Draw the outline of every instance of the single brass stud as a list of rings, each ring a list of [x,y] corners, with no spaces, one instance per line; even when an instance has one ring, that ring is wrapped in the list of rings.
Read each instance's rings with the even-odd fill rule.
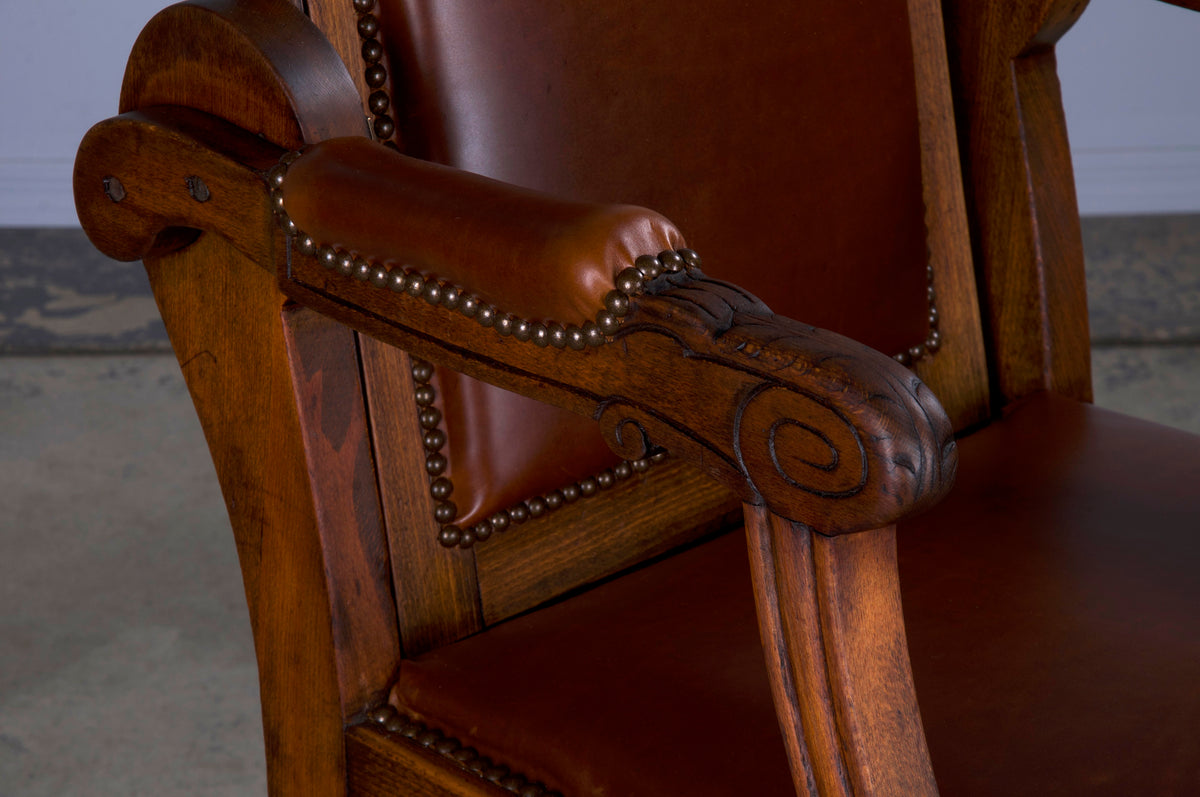
[[[448,462],[445,456],[439,453],[432,453],[427,455],[426,460],[426,470],[428,474],[436,476],[444,473],[448,465]]]
[[[607,293],[604,298],[604,304],[607,311],[617,317],[623,317],[628,313],[630,306],[630,301],[628,295],[624,292],[620,290],[612,290]]]
[[[660,252],[657,259],[661,263],[663,270],[670,272],[676,272],[682,270],[685,264],[683,257],[677,251],[668,250]]]
[[[120,180],[114,176],[105,176],[102,181],[104,192],[109,199],[115,203],[119,203],[125,198],[126,194],[125,190]]]
[[[448,309],[452,310],[458,307],[463,295],[462,290],[453,284],[446,283],[442,286],[441,295],[441,304]]]
[[[364,72],[365,82],[373,89],[382,87],[387,79],[387,73],[385,68],[381,64],[377,63],[368,67]]]
[[[381,140],[390,138],[393,134],[395,130],[394,120],[389,116],[385,114],[377,116],[373,123],[373,129],[377,138]]]
[[[420,296],[424,289],[424,278],[419,273],[409,272],[405,277],[405,291],[409,294],[415,297]]]
[[[615,285],[617,289],[626,294],[632,294],[641,288],[642,282],[642,272],[633,266],[620,271],[615,280]]]
[[[390,99],[386,91],[374,91],[370,96],[368,100],[369,109],[373,113],[378,115],[386,112],[390,106]]]
[[[189,194],[197,201],[202,203],[208,201],[211,197],[211,193],[208,187],[201,177],[195,175],[186,177],[185,181]],[[279,208],[282,209],[282,203]]]
[[[369,13],[365,13],[360,16],[358,20],[357,27],[359,33],[362,38],[366,39],[374,37],[378,31],[378,21],[375,16]]]
[[[461,528],[451,525],[442,527],[438,536],[439,543],[445,547],[450,548],[457,546],[461,542],[462,533]]]
[[[378,40],[372,38],[364,39],[361,49],[361,54],[364,61],[369,64],[373,64],[381,59],[383,55],[383,49]]]
[[[530,516],[536,518],[542,516],[547,510],[547,505],[545,499],[539,496],[536,496],[529,499],[525,502],[528,508]]]

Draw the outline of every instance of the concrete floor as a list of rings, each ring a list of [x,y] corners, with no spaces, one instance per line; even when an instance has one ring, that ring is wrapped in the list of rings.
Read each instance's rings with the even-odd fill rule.
[[[232,538],[202,436],[175,361],[168,353],[138,268],[96,262],[77,234],[0,230],[0,353],[0,441],[0,591],[9,609],[0,616],[0,795],[253,795],[266,793],[253,647]],[[1160,219],[1087,221],[1097,403],[1200,433],[1200,243],[1200,216]]]
[[[173,356],[112,356],[11,357],[0,360],[0,589],[7,610],[0,618],[0,795],[265,795],[264,758],[252,640],[230,528],[203,438]]]

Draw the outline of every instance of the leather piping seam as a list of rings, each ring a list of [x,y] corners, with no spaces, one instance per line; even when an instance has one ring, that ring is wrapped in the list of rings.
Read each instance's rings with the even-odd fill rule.
[[[502,764],[496,763],[460,741],[403,714],[388,703],[371,711],[369,719],[390,736],[400,736],[435,753],[469,773],[507,791],[527,797],[562,797],[561,793],[550,789],[540,782],[536,782]]]

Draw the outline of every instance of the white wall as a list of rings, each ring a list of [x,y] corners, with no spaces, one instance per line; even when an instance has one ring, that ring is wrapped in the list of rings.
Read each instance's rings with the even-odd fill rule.
[[[1121,214],[1200,211],[1200,14],[1150,0],[1093,0],[1079,22],[1060,42],[1057,54],[1081,211],[1086,214]]]
[[[148,19],[172,0],[60,0],[54,3],[0,0],[0,226],[77,226],[71,191],[71,176],[75,150],[90,125],[116,113],[123,68],[137,34]]]
[[[1076,167],[1081,209],[1086,213],[1200,212],[1200,15],[1148,0],[1094,0],[1080,22],[1059,45],[1059,64]],[[0,139],[0,226],[71,226],[76,224],[69,179],[76,146],[89,125],[115,113],[124,61],[142,24],[170,0],[64,0],[50,5],[20,0],[0,0]]]

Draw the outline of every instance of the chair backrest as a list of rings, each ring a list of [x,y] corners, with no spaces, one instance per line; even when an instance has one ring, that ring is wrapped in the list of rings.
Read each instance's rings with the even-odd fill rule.
[[[848,335],[907,361],[939,393],[959,428],[981,420],[988,408],[986,372],[955,140],[940,11],[936,0],[897,0],[868,4],[815,0],[754,6],[734,2],[706,4],[702,12],[680,0],[632,4],[594,1],[565,4],[404,0],[309,2],[309,14],[335,42],[363,93],[365,111],[378,139],[412,154],[560,196],[650,206],[679,224],[710,275],[735,281],[763,298],[777,312]],[[450,630],[429,635],[429,620],[415,620],[405,639],[409,651],[446,641],[624,567],[720,525],[738,507],[725,495],[670,467],[617,461],[589,422],[447,371],[414,365],[415,387],[400,391],[386,372],[407,367],[402,356],[372,350],[363,356],[373,414],[386,408],[420,418],[424,430],[404,447],[376,439],[380,471],[413,469],[411,446],[421,442],[429,492],[417,500],[434,519],[388,526],[393,547],[402,552],[416,543],[422,554],[393,555],[393,565],[462,555],[431,550],[421,535],[475,549],[468,564],[440,565],[458,593],[481,595],[477,615],[466,601],[434,623]],[[617,530],[602,544],[594,538],[598,517]],[[384,508],[414,499],[389,493],[383,477]],[[445,606],[437,597],[413,595],[414,604]],[[525,571],[538,559],[549,562],[541,574]],[[405,392],[421,405],[394,406]],[[636,470],[615,492],[603,488]],[[510,531],[528,515],[540,520]]]

